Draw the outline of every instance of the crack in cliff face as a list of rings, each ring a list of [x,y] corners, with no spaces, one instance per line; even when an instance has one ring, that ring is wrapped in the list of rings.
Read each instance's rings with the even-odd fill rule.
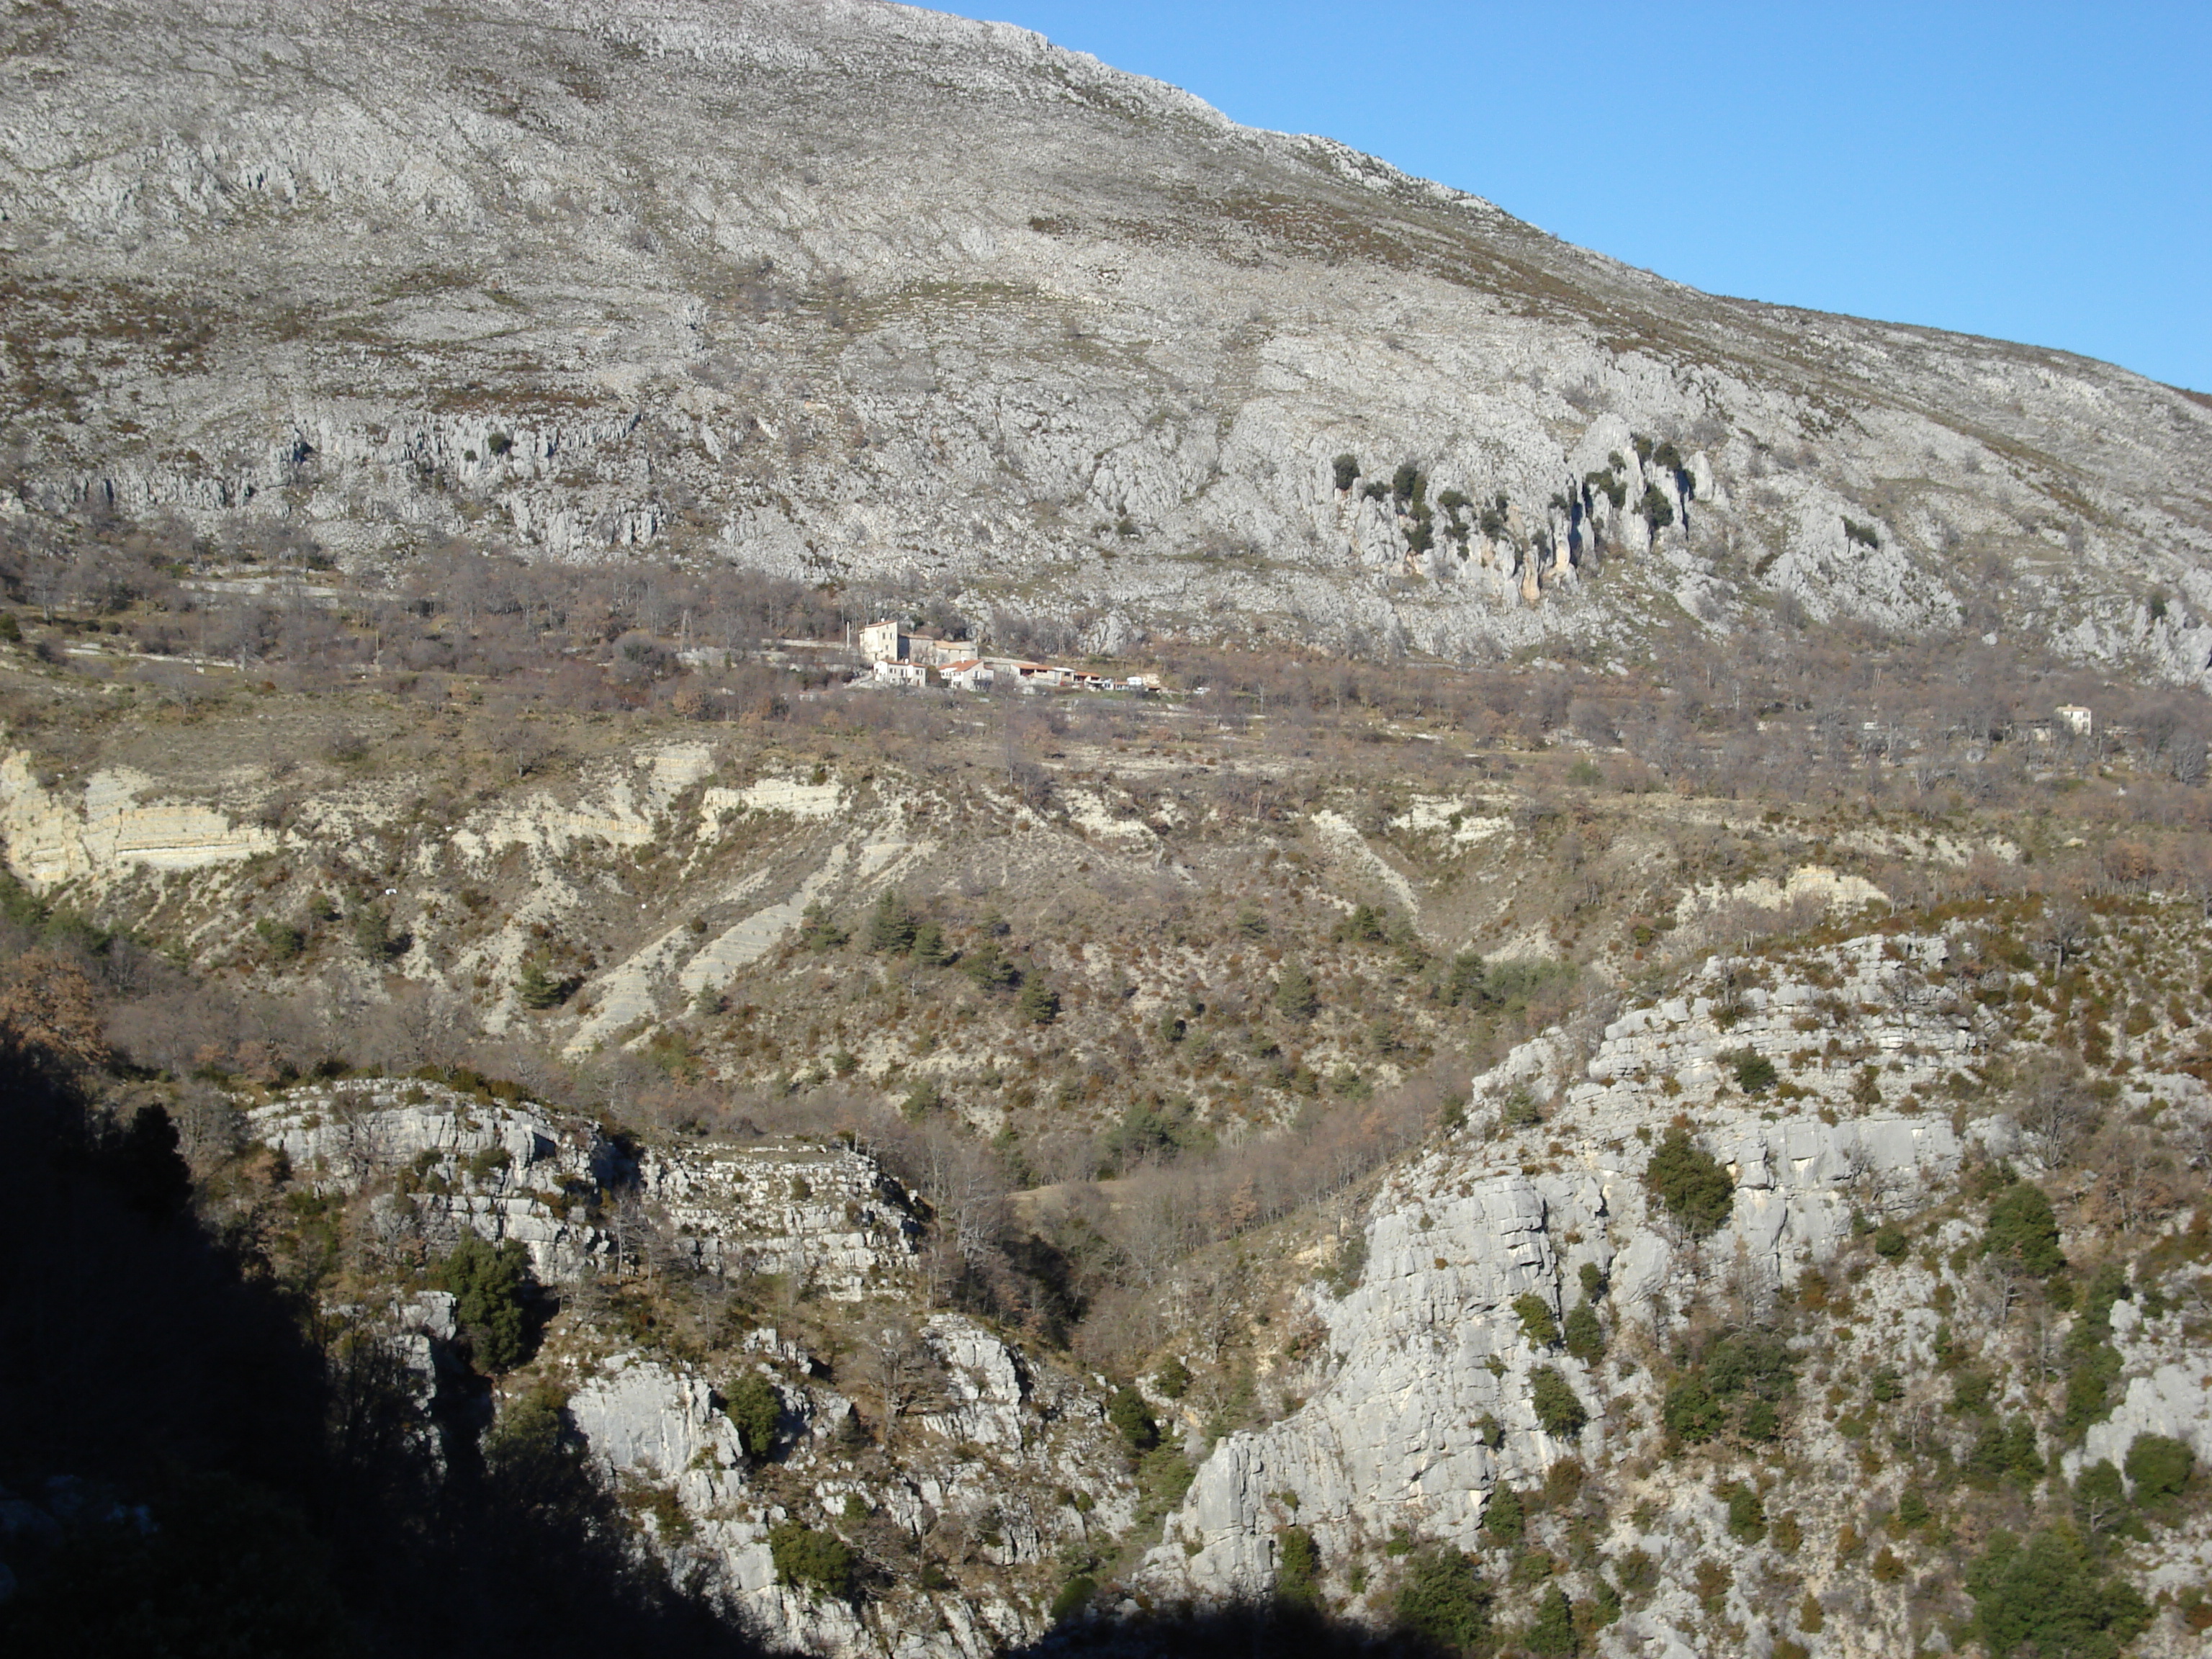
[[[1631,644],[1675,613],[1724,629],[1778,599],[1906,631],[1951,627],[1978,603],[2014,627],[2081,627],[2068,648],[2197,681],[2212,514],[2195,461],[2209,417],[2181,394],[2057,354],[1709,299],[1548,240],[1480,203],[1324,144],[1238,129],[1194,101],[1007,31],[879,6],[813,13],[686,9],[570,33],[560,63],[541,57],[544,9],[515,0],[395,53],[359,12],[306,15],[273,60],[214,14],[83,8],[47,82],[14,61],[8,234],[19,264],[1,394],[31,447],[24,498],[205,522],[236,513],[285,519],[363,568],[441,535],[498,534],[542,557],[607,560],[640,546],[817,579],[940,584],[1060,618],[1112,608],[1140,627],[1219,631],[1224,611],[1337,648],[1513,649],[1555,635]],[[1405,461],[1474,501],[1507,498],[1515,533],[1424,544],[1423,522],[1345,495],[1331,462],[1348,453],[1376,480]],[[1678,447],[1688,465],[1638,474],[1620,505],[1573,488],[1638,434]],[[2015,591],[1990,591],[1974,572],[1993,557],[2021,573]],[[341,100],[309,65],[349,63]],[[2141,611],[2146,584],[2175,596],[2170,615]],[[187,89],[167,70],[187,57],[210,66]]]

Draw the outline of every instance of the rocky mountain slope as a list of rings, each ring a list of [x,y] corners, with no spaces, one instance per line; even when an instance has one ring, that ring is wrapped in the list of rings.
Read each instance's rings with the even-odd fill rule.
[[[2063,354],[1708,297],[1557,242],[1489,206],[1325,141],[1242,130],[1193,99],[1007,28],[860,0],[607,7],[514,0],[454,9],[12,3],[0,27],[0,232],[13,514],[99,509],[316,547],[368,568],[451,537],[556,559],[619,560],[642,548],[1043,620],[1067,639],[1111,650],[1157,631],[1485,655],[1563,637],[1629,654],[1656,631],[1729,630],[1762,611],[2055,641],[2077,656],[2189,684],[2207,672],[2209,408],[2183,393]],[[1709,187],[1647,178],[1624,155],[1620,189]]]
[[[0,1648],[185,1651],[248,1626],[285,1653],[1149,1653],[2184,1655],[2212,1625],[2212,862],[2204,403],[2060,355],[1711,299],[1623,268],[1324,141],[1261,133],[1017,31],[872,3],[105,7],[10,0],[0,33],[0,1127],[15,1175],[0,1299]],[[972,624],[1005,648],[1121,655],[1114,695],[848,685],[838,635],[880,614]]]
[[[1880,1654],[1984,1647],[2071,1611],[2084,1651],[2190,1652],[2212,1615],[2205,1170],[2212,1147],[2201,786],[2174,783],[2157,750],[2035,748],[2044,763],[1981,808],[1937,788],[1912,810],[1616,787],[1570,732],[1473,752],[1458,714],[1350,714],[1327,744],[1288,706],[1249,721],[1187,701],[1032,702],[847,691],[819,726],[569,717],[555,768],[489,775],[465,710],[415,709],[386,689],[139,696],[17,646],[6,658],[21,738],[0,768],[9,1050],[66,1055],[114,1120],[159,1105],[180,1133],[201,1215],[316,1314],[332,1356],[388,1355],[393,1431],[457,1478],[558,1451],[585,1472],[632,1565],[772,1640],[852,1655],[1174,1640],[1148,1622],[1230,1601],[1325,1615],[1340,1644],[1424,1638],[1479,1652]],[[0,1442],[0,1481],[20,1492],[93,1473]],[[1853,776],[1902,795],[1912,760],[1865,754]],[[10,1557],[35,1611],[56,1570],[27,1543]],[[175,1502],[128,1470],[101,1488],[122,1506]]]

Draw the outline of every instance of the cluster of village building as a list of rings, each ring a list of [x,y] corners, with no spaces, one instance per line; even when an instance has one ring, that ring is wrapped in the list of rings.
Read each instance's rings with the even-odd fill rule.
[[[871,677],[877,684],[919,687],[934,683],[972,692],[988,692],[1002,683],[1029,690],[1072,690],[1146,692],[1156,688],[1146,676],[1121,677],[1019,659],[982,655],[973,640],[945,638],[927,629],[910,629],[896,620],[869,623],[860,631],[860,654],[872,665]]]

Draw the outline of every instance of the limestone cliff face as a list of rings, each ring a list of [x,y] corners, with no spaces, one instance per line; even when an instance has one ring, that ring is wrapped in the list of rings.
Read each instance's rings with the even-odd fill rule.
[[[1326,1328],[1327,1382],[1303,1408],[1272,1428],[1230,1436],[1200,1467],[1190,1498],[1148,1565],[1159,1578],[1216,1595],[1263,1589],[1272,1580],[1276,1531],[1297,1522],[1339,1559],[1380,1543],[1394,1528],[1473,1547],[1488,1498],[1501,1481],[1527,1486],[1562,1456],[1618,1457],[1653,1437],[1656,1399],[1648,1384],[1530,1343],[1513,1303],[1533,1293],[1559,1319],[1576,1299],[1579,1267],[1589,1262],[1610,1278],[1607,1313],[1624,1324],[1664,1331],[1672,1310],[1736,1275],[1767,1295],[1801,1266],[1827,1258],[1871,1177],[1904,1209],[1956,1170],[1960,1147],[1946,1124],[1891,1116],[1830,1126],[1812,1116],[1770,1124],[1749,1111],[1711,1119],[1712,1138],[1728,1148],[1739,1188],[1733,1217],[1718,1234],[1692,1243],[1647,1198],[1635,1142],[1584,1146],[1576,1167],[1532,1176],[1499,1170],[1496,1152],[1475,1146],[1431,1152],[1397,1172],[1372,1206],[1362,1283],[1340,1301],[1317,1291],[1313,1309]],[[1563,1373],[1589,1412],[1589,1425],[1572,1437],[1547,1431],[1534,1404],[1530,1372],[1540,1364]]]
[[[530,1106],[490,1103],[438,1084],[418,1082],[338,1083],[297,1090],[251,1114],[252,1132],[317,1189],[352,1194],[374,1188],[380,1232],[388,1240],[417,1237],[441,1255],[470,1231],[495,1243],[512,1238],[526,1245],[541,1279],[568,1283],[648,1247],[645,1234],[691,1269],[726,1276],[766,1273],[788,1277],[798,1290],[845,1302],[910,1291],[919,1231],[907,1195],[867,1157],[841,1146],[671,1146],[629,1158],[587,1121]],[[588,1220],[607,1191],[634,1190],[651,1223]]]
[[[381,1246],[444,1255],[464,1232],[524,1243],[541,1279],[571,1296],[653,1254],[681,1271],[775,1277],[791,1297],[865,1304],[896,1328],[906,1384],[896,1408],[868,1387],[866,1363],[848,1355],[833,1382],[830,1364],[765,1326],[744,1334],[738,1370],[711,1370],[595,1322],[588,1297],[550,1339],[537,1370],[559,1385],[568,1419],[619,1492],[665,1496],[641,1510],[647,1540],[676,1573],[772,1638],[823,1654],[985,1655],[1041,1632],[1038,1603],[1018,1588],[1066,1547],[1125,1531],[1134,1514],[1123,1448],[1094,1389],[959,1314],[907,1315],[919,1294],[911,1200],[871,1159],[838,1144],[649,1149],[633,1162],[587,1121],[526,1103],[489,1102],[434,1083],[357,1080],[298,1088],[250,1113],[251,1129],[312,1191],[369,1197]],[[853,1504],[910,1538],[950,1522],[981,1540],[975,1571],[931,1589],[901,1584],[870,1613],[778,1582],[769,1538],[781,1522],[851,1518]],[[395,1353],[419,1376],[427,1409],[446,1346],[456,1339],[454,1297],[433,1291],[397,1299],[380,1316]],[[775,1447],[750,1453],[724,1407],[744,1370],[768,1377],[781,1408]],[[876,1423],[881,1452],[852,1432],[857,1409]]]
[[[495,1243],[513,1238],[528,1249],[536,1272],[549,1283],[576,1279],[603,1243],[595,1230],[583,1224],[578,1194],[590,1194],[613,1175],[620,1157],[591,1125],[556,1120],[543,1111],[482,1103],[437,1085],[414,1083],[384,1086],[337,1085],[302,1091],[251,1115],[253,1137],[281,1153],[313,1188],[349,1195],[400,1179],[399,1190],[377,1192],[378,1231],[386,1240],[417,1237],[442,1254],[470,1231]]]
[[[1010,29],[878,3],[590,6],[567,0],[500,0],[459,15],[399,3],[298,9],[108,3],[0,22],[0,238],[11,284],[1,404],[27,455],[9,510],[89,502],[216,524],[233,513],[283,517],[363,563],[442,532],[488,532],[538,556],[610,559],[643,547],[1043,610],[1109,646],[1161,626],[1294,635],[1349,647],[1515,646],[1556,632],[1629,638],[1658,613],[1722,627],[1776,593],[1893,627],[2022,628],[2184,681],[2205,672],[2212,521],[2202,464],[2212,412],[2164,387],[2063,355],[1707,297],[1556,242],[1486,204],[1326,142],[1240,129],[1193,99]],[[1426,476],[1419,493],[1388,489],[1405,462]]]
[[[1984,1269],[1979,1219],[1941,1220],[1918,1258],[1851,1272],[1856,1325],[1788,1339],[1807,1385],[1826,1384],[1826,1413],[1805,1407],[1790,1432],[1790,1479],[1760,1483],[1766,1507],[1790,1518],[1786,1546],[1732,1516],[1725,1491],[1671,1448],[1657,1357],[1680,1347],[1699,1307],[1722,1310],[1721,1328],[1756,1330],[1798,1296],[1801,1274],[1827,1267],[1886,1218],[1926,1215],[1954,1189],[1966,1148],[1949,1120],[1917,1103],[1948,1074],[1979,1062],[1995,1036],[1943,987],[1944,940],[1871,936],[1818,949],[1747,987],[1742,963],[1713,960],[1674,997],[1622,1012],[1599,1033],[1548,1032],[1475,1080],[1467,1127],[1394,1169],[1355,1226],[1356,1285],[1309,1292],[1312,1334],[1285,1346],[1285,1386],[1304,1401],[1272,1425],[1231,1434],[1213,1446],[1139,1576],[1155,1595],[1212,1598],[1270,1591],[1285,1528],[1304,1528],[1349,1605],[1359,1607],[1360,1563],[1387,1555],[1392,1537],[1496,1549],[1483,1523],[1501,1490],[1533,1494],[1569,1458],[1606,1491],[1593,1541],[1613,1560],[1646,1559],[1656,1587],[1597,1640],[1601,1653],[1695,1654],[1715,1618],[1761,1642],[1793,1634],[1796,1611],[1763,1601],[1757,1586],[1784,1572],[1849,1617],[1829,1623],[1828,1650],[1867,1656],[1904,1650],[1922,1618],[1904,1593],[1870,1598],[1842,1558],[1858,1547],[1847,1522],[1899,1500],[1913,1474],[1880,1471],[1869,1424],[1836,1408],[1881,1379],[1885,1435],[1917,1449],[1960,1418],[1952,1373],[1970,1352],[2006,1356],[2017,1335]],[[2074,1449],[2046,1433],[2037,1455],[2062,1459],[2069,1478],[2102,1457],[2118,1466],[2139,1435],[2169,1435],[2212,1455],[2212,1382],[2179,1306],[2113,1305],[2111,1406]],[[1716,1154],[1734,1187],[1726,1219],[1700,1238],[1646,1184],[1645,1165],[1670,1115]],[[2212,1546],[2187,1526],[2145,1551],[2146,1585],[2179,1592],[2202,1581]],[[1587,1296],[1603,1325],[1603,1358],[1578,1358],[1559,1342],[1568,1309]],[[1587,1422],[1572,1428],[1539,1401],[1564,1382]],[[1992,1147],[2019,1152],[2016,1127],[2002,1116],[1972,1127]],[[2160,1624],[2142,1652],[2187,1651],[2180,1626]],[[2197,1103],[2204,1102],[2189,1079],[2160,1076],[2142,1085]],[[1763,1058],[1778,1073],[1749,1093],[1735,1081]],[[1987,1409],[2033,1412],[2016,1383]],[[1698,1569],[1717,1559],[1731,1567],[1691,1594]]]
[[[1737,1008],[1697,992],[1723,988],[1729,965],[1717,963],[1682,997],[1621,1015],[1580,1066],[1564,1033],[1538,1038],[1475,1081],[1469,1128],[1395,1171],[1367,1212],[1362,1278],[1340,1300],[1316,1287],[1310,1305],[1322,1328],[1313,1397],[1277,1425],[1228,1437],[1201,1465],[1188,1500],[1146,1564],[1153,1580],[1206,1595],[1250,1592],[1271,1583],[1279,1529],[1297,1523],[1339,1561],[1377,1547],[1394,1529],[1474,1547],[1489,1498],[1501,1484],[1527,1486],[1566,1455],[1606,1465],[1657,1443],[1657,1397],[1649,1370],[1590,1365],[1531,1338],[1515,1302],[1533,1295],[1558,1322],[1577,1301],[1585,1265],[1602,1277],[1604,1316],[1613,1327],[1662,1341],[1675,1316],[1700,1297],[1732,1293],[1755,1305],[1849,1237],[1853,1214],[1915,1210],[1959,1168],[1960,1141],[1942,1119],[1863,1109],[1848,1101],[1849,1070],[1788,1072],[1793,1099],[1782,1110],[1730,1090],[1718,1053],[1783,1055],[1806,1042],[1797,1020],[1820,994],[1802,981],[1750,989]],[[1662,1098],[1692,1114],[1735,1188],[1725,1225],[1696,1239],[1650,1196],[1643,1179]],[[1975,1043],[1923,978],[1898,986],[1889,1021],[1863,1036],[1873,1052],[1905,1055],[1916,1078],[1960,1061]],[[1941,941],[1867,939],[1836,948],[1832,965],[1868,981],[1942,952]],[[1584,1407],[1589,1424],[1573,1435],[1547,1431],[1535,1405],[1532,1374],[1540,1365],[1562,1376]],[[1541,1126],[1513,1129],[1516,1109],[1543,1113]]]
[[[27,755],[18,750],[0,759],[0,834],[12,872],[38,890],[77,880],[99,887],[122,873],[194,871],[242,861],[274,849],[277,837],[265,826],[238,822],[215,805],[160,798],[155,780],[128,768],[106,769],[88,780],[76,802],[47,789],[35,775]]]
[[[641,1195],[663,1214],[680,1241],[679,1252],[700,1270],[725,1275],[769,1272],[838,1301],[856,1301],[871,1295],[902,1295],[912,1290],[918,1228],[905,1194],[867,1158],[844,1148],[790,1148],[768,1158],[753,1150],[702,1147],[647,1154],[639,1171]]]
[[[702,1587],[757,1628],[815,1653],[981,1656],[1042,1629],[1030,1598],[1010,1594],[1000,1571],[1046,1564],[1061,1546],[1127,1525],[1131,1506],[1115,1437],[1097,1401],[1068,1378],[1031,1364],[973,1320],[939,1314],[923,1326],[921,1340],[941,1374],[940,1401],[913,1414],[886,1461],[856,1457],[848,1442],[855,1401],[820,1381],[821,1362],[764,1328],[749,1340],[783,1407],[783,1437],[771,1461],[750,1456],[722,1408],[722,1389],[691,1369],[633,1351],[575,1357],[567,1412],[598,1462],[620,1485],[666,1491],[683,1519],[680,1530],[656,1519],[650,1540],[674,1572]],[[771,1529],[786,1520],[849,1515],[848,1499],[915,1537],[950,1516],[965,1516],[985,1540],[983,1571],[937,1595],[900,1586],[866,1616],[848,1603],[779,1583],[769,1543]],[[1098,1499],[1086,1514],[1057,1499],[1071,1485]]]

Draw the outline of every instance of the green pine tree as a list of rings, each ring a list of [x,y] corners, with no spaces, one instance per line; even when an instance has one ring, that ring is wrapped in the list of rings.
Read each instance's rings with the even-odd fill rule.
[[[2059,1230],[2051,1202],[2039,1188],[2027,1181],[2016,1181],[1999,1193],[1991,1205],[1984,1240],[1985,1253],[2011,1255],[2038,1277],[2048,1278],[2063,1269],[2066,1264],[2059,1243]]]
[[[1522,1644],[1532,1656],[1571,1656],[1577,1652],[1577,1642],[1571,1604],[1561,1589],[1555,1585],[1548,1589],[1540,1602],[1537,1617],[1523,1638]]]
[[[572,989],[570,983],[550,974],[541,962],[533,959],[526,963],[517,980],[516,993],[518,999],[526,1008],[540,1012],[550,1009],[566,1000]]]
[[[872,953],[903,955],[913,949],[917,940],[918,921],[902,895],[889,890],[879,896],[870,918],[867,947]]]
[[[1409,1558],[1393,1608],[1398,1625],[1415,1636],[1445,1647],[1465,1650],[1484,1644],[1489,1636],[1491,1595],[1482,1583],[1473,1560],[1462,1552],[1438,1546],[1421,1550]]]
[[[924,966],[940,967],[949,964],[955,957],[946,941],[942,927],[935,921],[924,921],[916,925],[913,944],[914,955]]]
[[[765,1376],[756,1370],[748,1370],[732,1387],[723,1409],[736,1430],[747,1453],[757,1459],[765,1456],[774,1446],[783,1413],[783,1401],[778,1390]]]
[[[809,903],[803,914],[799,931],[799,943],[805,948],[817,954],[842,947],[850,936],[830,915],[825,906],[818,901]]]
[[[976,946],[966,954],[963,963],[963,969],[978,987],[988,991],[1006,991],[1019,983],[1022,976],[1018,969],[1006,957],[996,939],[988,934]]]
[[[1032,975],[1023,985],[1017,1004],[1018,1013],[1028,1023],[1040,1025],[1051,1024],[1058,1017],[1060,1007],[1060,997],[1040,977]]]
[[[488,1372],[502,1372],[520,1363],[528,1352],[530,1306],[536,1299],[537,1285],[527,1253],[520,1242],[510,1238],[495,1247],[472,1231],[467,1232],[434,1275],[443,1288],[456,1296],[455,1319],[468,1339],[475,1359]]]
[[[1695,1144],[1686,1129],[1678,1125],[1669,1128],[1647,1164],[1644,1183],[1694,1237],[1703,1237],[1716,1231],[1729,1219],[1733,1209],[1733,1182],[1720,1162]]]

